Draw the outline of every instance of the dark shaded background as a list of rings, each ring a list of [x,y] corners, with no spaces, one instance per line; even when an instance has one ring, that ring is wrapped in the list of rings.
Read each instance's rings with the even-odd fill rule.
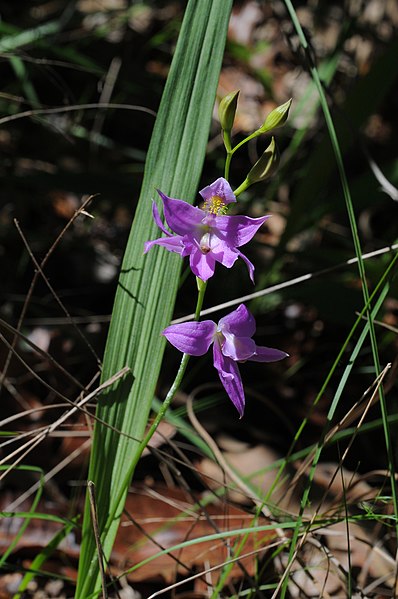
[[[138,195],[154,117],[133,107],[157,110],[182,18],[184,2],[129,2],[122,0],[55,2],[0,2],[0,82],[0,251],[1,263],[0,318],[16,328],[35,270],[15,221],[39,263],[85,198],[96,194],[87,210],[94,218],[82,215],[64,234],[45,265],[45,276],[80,330],[72,325],[42,277],[38,277],[21,325],[22,334],[56,358],[83,386],[96,374],[103,349],[121,261]],[[280,172],[271,182],[253,187],[241,197],[240,211],[254,217],[269,212],[274,216],[245,253],[256,263],[256,289],[343,263],[354,255],[343,196],[323,117],[311,86],[308,63],[281,2],[258,3],[250,0],[235,3],[218,94],[241,88],[235,136],[237,142],[259,126],[271,109],[293,97],[293,108],[287,125],[275,133],[282,157]],[[397,44],[398,10],[395,3],[374,0],[366,2],[297,2],[295,6],[309,40],[314,62],[318,65],[338,131],[364,253],[387,246],[397,241],[398,204],[397,119]],[[289,362],[263,367],[247,363],[241,367],[249,401],[244,421],[238,423],[234,409],[223,395],[202,413],[203,422],[214,435],[223,432],[252,444],[265,441],[278,451],[286,452],[301,421],[306,415],[363,303],[356,266],[350,266],[274,293],[249,304],[257,319],[257,343],[286,349],[291,356]],[[56,392],[44,387],[15,356],[8,365],[8,348],[3,342],[0,355],[5,376],[1,397],[4,417],[56,402]],[[386,384],[389,413],[397,414],[396,366],[398,305],[396,280],[392,280],[390,293],[379,316],[377,331],[381,363],[393,362]],[[229,272],[220,269],[208,288],[207,307],[249,293],[253,290],[242,263]],[[365,471],[386,466],[381,426],[358,438],[346,464],[354,470]],[[74,398],[77,387],[21,339],[15,345],[20,355],[53,389]],[[342,416],[375,378],[370,348],[365,342],[341,403]],[[304,446],[319,439],[328,408],[348,358],[348,353],[311,417],[300,443]],[[223,174],[224,154],[215,110],[202,186]],[[71,449],[64,439],[51,439],[29,455],[29,463],[51,468]],[[232,164],[231,184],[238,186],[269,140],[262,139],[239,152]],[[208,358],[194,361],[184,384],[185,392],[204,382],[218,383]],[[175,316],[192,312],[195,292],[193,280],[183,277]],[[169,349],[158,386],[162,397],[173,377],[179,356]],[[55,480],[66,496],[71,494],[70,478],[84,478],[84,458]],[[388,254],[366,263],[369,288],[373,288],[392,257]],[[28,430],[54,420],[55,410],[19,419],[18,428]],[[155,463],[144,462],[138,476],[161,477]],[[27,485],[19,476],[9,480],[15,494]],[[87,103],[119,103],[119,108],[83,108]],[[338,460],[339,447],[326,450],[326,459]],[[377,180],[371,166],[377,165],[388,181]],[[12,343],[13,335],[2,326],[5,339]],[[381,417],[376,407],[372,419]]]

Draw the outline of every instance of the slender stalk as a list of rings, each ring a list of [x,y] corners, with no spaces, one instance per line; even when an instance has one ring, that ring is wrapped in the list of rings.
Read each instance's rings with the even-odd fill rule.
[[[141,443],[134,457],[133,464],[134,468],[153,435],[156,431],[168,408],[177,391],[181,384],[190,356],[187,354],[183,354],[177,374],[173,383],[169,390],[157,415],[147,433]]]
[[[231,131],[229,130],[223,130],[222,135],[225,147],[228,154],[232,152],[232,148]]]
[[[246,178],[242,184],[236,189],[234,191],[234,195],[237,197],[250,186],[250,184],[247,178]]]
[[[109,522],[115,518],[118,507],[122,501],[125,490],[129,485],[137,464],[150,440],[156,431],[168,408],[182,382],[190,356],[187,354],[183,354],[180,365],[175,378],[157,415],[145,436],[140,443],[132,458],[131,462],[124,479],[124,483],[114,504],[115,507],[110,515]],[[207,282],[203,281],[197,277],[198,295],[194,319],[199,320],[201,309],[203,305],[204,297],[207,286]]]
[[[233,152],[227,150],[227,154],[225,164],[224,174],[224,178],[228,181],[229,179],[229,175],[231,159],[232,159]]]
[[[240,142],[234,147],[232,148],[230,136],[226,137],[226,132],[224,132],[224,143],[227,153],[225,164],[224,177],[228,182],[229,178],[230,166],[233,154],[241,147],[252,139],[258,137],[262,132],[257,130]]]
[[[236,145],[231,151],[231,155],[233,155],[238,149],[251,140],[261,135],[263,132],[259,130],[257,130],[251,134]]]
[[[140,458],[144,450],[158,427],[178,389],[180,387],[190,356],[187,354],[183,354],[178,372],[172,385],[169,390],[163,403],[157,415],[147,433],[141,443],[133,461],[134,467]],[[200,313],[203,303],[204,295],[208,284],[197,277],[198,296],[194,320],[199,321]]]
[[[225,148],[227,153],[225,164],[224,173],[224,178],[228,181],[229,179],[230,165],[233,153],[232,148],[231,131],[225,130],[223,130],[222,134]]]

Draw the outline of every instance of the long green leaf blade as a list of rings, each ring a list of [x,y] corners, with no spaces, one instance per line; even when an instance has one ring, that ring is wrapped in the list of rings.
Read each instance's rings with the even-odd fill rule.
[[[157,187],[169,195],[193,201],[202,169],[232,0],[190,0],[187,6],[181,31],[156,122],[147,158],[144,180],[136,213],[122,267],[105,354],[102,379],[106,380],[126,365],[131,366],[132,374],[129,379],[112,387],[99,402],[97,415],[111,425],[137,439],[141,439],[146,425],[163,354],[165,341],[160,333],[170,320],[174,306],[181,264],[181,259],[158,248],[143,256],[144,242],[159,235],[151,214],[151,202]],[[105,558],[109,557],[116,533],[127,490],[122,487],[138,443],[98,423],[95,428],[89,477],[96,485],[99,527]],[[77,593],[75,597],[83,599],[98,590],[98,565],[88,506],[86,505]],[[121,492],[123,499],[115,505]]]

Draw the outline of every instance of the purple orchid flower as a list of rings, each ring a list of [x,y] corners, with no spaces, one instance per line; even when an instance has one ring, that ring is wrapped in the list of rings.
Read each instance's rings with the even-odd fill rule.
[[[218,372],[221,382],[242,419],[245,405],[245,397],[242,382],[237,363],[248,360],[260,362],[274,362],[285,358],[289,355],[281,350],[256,345],[252,337],[255,331],[255,322],[254,318],[245,305],[241,304],[238,308],[220,320],[218,324],[210,320],[199,322],[195,321],[172,325],[166,328],[162,333],[172,345],[182,352],[194,356],[200,356],[205,354],[213,342],[213,360],[214,366]]]
[[[202,209],[193,206],[182,200],[170,198],[158,190],[160,196],[163,202],[165,219],[167,224],[176,235],[172,235],[165,227],[161,220],[157,206],[154,201],[152,207],[154,219],[157,225],[166,236],[145,243],[145,254],[155,245],[163,246],[169,251],[179,253],[182,257],[189,256],[191,271],[205,282],[214,274],[216,261],[230,269],[237,259],[241,258],[247,265],[250,277],[253,282],[254,266],[249,260],[238,248],[250,241],[260,227],[269,217],[253,218],[242,216],[230,216],[224,215],[228,204],[237,201],[228,182],[224,178],[220,178],[199,192],[205,201]]]

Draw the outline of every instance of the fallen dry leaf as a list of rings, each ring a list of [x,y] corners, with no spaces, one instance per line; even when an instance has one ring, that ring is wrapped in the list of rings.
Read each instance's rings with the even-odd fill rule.
[[[221,500],[216,504],[210,504],[203,508],[195,507],[195,501],[180,490],[158,486],[154,488],[134,488],[128,495],[124,514],[111,558],[112,572],[121,573],[160,552],[182,542],[208,536],[218,532],[245,528],[253,525],[254,516]],[[129,581],[164,581],[169,584],[174,580],[177,572],[183,575],[218,565],[233,557],[235,544],[243,539],[238,534],[224,540],[207,540],[161,556],[127,574]],[[61,530],[62,524],[52,521],[32,518],[22,537],[18,542],[13,552],[28,568],[31,559],[52,540],[55,534]],[[77,575],[74,569],[79,556],[78,528],[69,534],[60,544],[57,551],[45,565],[46,570],[54,571],[53,563],[61,553],[64,557],[55,569],[68,567],[68,575],[73,578]],[[18,517],[2,518],[0,525],[0,549],[8,547],[25,520]],[[256,551],[260,556],[274,537],[273,532],[249,534],[240,550],[240,554]],[[38,512],[62,516],[63,512],[53,503],[42,501],[38,507]],[[254,575],[256,568],[256,554],[240,560],[249,574]],[[242,577],[242,571],[238,564],[234,564],[229,577]],[[0,499],[0,509],[9,504],[13,498],[8,494]],[[25,501],[18,509],[29,512],[30,504]]]
[[[215,505],[211,504],[199,510],[194,510],[194,502],[180,490],[157,487],[156,489],[135,489],[129,494],[126,505],[126,512],[131,518],[124,516],[113,553],[113,561],[119,570],[127,569],[152,556],[160,551],[159,547],[170,548],[179,543],[213,534],[218,531],[234,530],[253,525],[253,516],[240,509],[221,501]],[[222,540],[211,540],[192,545],[172,553],[173,557],[169,555],[161,555],[153,561],[142,566],[127,576],[132,580],[162,579],[172,583],[177,573],[186,574],[193,569],[200,570],[218,565],[231,558],[234,544],[242,538],[234,536],[228,538],[227,543]],[[243,554],[258,549],[260,554],[275,536],[271,533],[250,534],[239,552]],[[254,575],[256,563],[255,555],[241,560],[248,573]],[[241,570],[235,563],[229,577],[243,576]]]

